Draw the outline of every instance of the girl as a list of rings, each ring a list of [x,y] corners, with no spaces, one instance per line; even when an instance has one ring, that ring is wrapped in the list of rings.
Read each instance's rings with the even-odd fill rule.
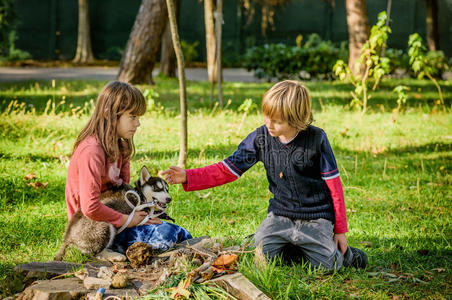
[[[98,97],[94,112],[88,123],[83,129],[76,140],[68,170],[65,194],[69,221],[75,212],[80,209],[85,216],[95,221],[108,222],[118,228],[125,224],[129,216],[120,213],[106,206],[99,201],[101,193],[110,187],[119,186],[130,181],[130,159],[134,156],[135,152],[133,137],[140,124],[139,117],[145,113],[146,103],[143,95],[138,89],[124,82],[115,81],[107,84]],[[156,218],[149,220],[145,225],[136,227],[146,216],[146,212],[140,211],[134,214],[127,228],[118,235],[112,245],[113,250],[124,253],[126,248],[136,242],[145,242],[151,245],[153,249],[165,251],[175,244],[192,237],[188,231],[176,225],[164,222]],[[124,260],[124,256],[120,255],[118,259]]]

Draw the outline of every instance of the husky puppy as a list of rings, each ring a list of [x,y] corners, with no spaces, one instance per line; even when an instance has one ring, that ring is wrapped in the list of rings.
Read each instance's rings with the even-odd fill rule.
[[[107,249],[112,243],[114,238],[117,233],[117,229],[111,224],[107,222],[100,222],[89,219],[79,210],[72,217],[67,226],[64,236],[63,243],[54,260],[61,260],[68,246],[73,245],[79,248],[84,255],[97,255],[98,258],[114,261],[122,261],[127,260],[125,256]],[[129,215],[133,210],[125,200],[125,196],[134,207],[140,204],[140,199],[136,198],[137,193],[141,199],[141,204],[147,204],[151,206],[143,209],[148,212],[153,209],[155,213],[164,212],[167,204],[171,202],[171,198],[168,192],[168,185],[165,180],[159,177],[151,177],[147,169],[144,165],[140,172],[140,179],[136,181],[134,190],[131,186],[125,184],[117,188],[111,189],[106,191],[101,194],[100,201],[105,205],[115,210],[124,214]],[[163,213],[160,218],[172,219]],[[126,192],[132,190],[136,192],[132,194]]]

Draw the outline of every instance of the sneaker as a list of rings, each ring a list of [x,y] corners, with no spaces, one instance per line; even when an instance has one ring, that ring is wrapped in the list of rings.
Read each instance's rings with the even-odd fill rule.
[[[349,247],[353,256],[350,265],[356,268],[366,268],[368,264],[368,258],[365,252],[357,248]]]

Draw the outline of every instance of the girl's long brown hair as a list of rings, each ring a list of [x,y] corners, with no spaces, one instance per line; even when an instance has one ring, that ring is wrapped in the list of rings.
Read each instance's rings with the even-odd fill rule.
[[[138,89],[126,83],[118,81],[114,81],[107,84],[100,93],[97,99],[95,110],[88,123],[82,130],[77,138],[73,148],[73,152],[81,142],[86,138],[92,135],[96,136],[101,144],[106,154],[108,160],[112,162],[116,161],[121,154],[127,160],[134,156],[135,152],[135,147],[133,142],[133,138],[120,140],[117,134],[117,124],[120,116],[124,113],[128,111],[133,115],[142,116],[146,110],[146,102],[144,97]]]

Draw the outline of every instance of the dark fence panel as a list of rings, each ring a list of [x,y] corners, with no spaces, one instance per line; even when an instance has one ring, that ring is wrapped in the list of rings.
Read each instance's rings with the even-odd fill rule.
[[[301,34],[305,37],[311,33],[317,33],[323,38],[338,42],[348,40],[345,5],[345,0],[336,0],[333,8],[330,1],[310,0],[294,0],[276,9],[273,25],[269,24],[264,36],[261,31],[261,7],[255,7],[255,12],[252,19],[250,19],[240,0],[226,0],[224,4],[223,44],[225,62],[231,64],[239,62],[241,56],[247,48],[256,45],[281,42],[293,45],[297,36]],[[35,59],[71,59],[75,53],[77,41],[78,0],[16,0],[16,7],[20,20],[16,47],[30,52]],[[97,58],[118,59],[126,44],[140,4],[141,0],[90,0],[91,35],[94,54]],[[392,2],[391,23],[392,33],[389,40],[389,47],[406,49],[409,33],[418,32],[425,38],[426,0],[398,0]],[[190,43],[197,41],[198,61],[206,61],[203,2],[199,0],[181,0],[180,20],[180,38]],[[439,21],[440,47],[448,56],[452,56],[452,0],[439,0]],[[367,8],[371,24],[375,24],[378,13],[386,9],[387,1],[381,0],[367,0]]]

